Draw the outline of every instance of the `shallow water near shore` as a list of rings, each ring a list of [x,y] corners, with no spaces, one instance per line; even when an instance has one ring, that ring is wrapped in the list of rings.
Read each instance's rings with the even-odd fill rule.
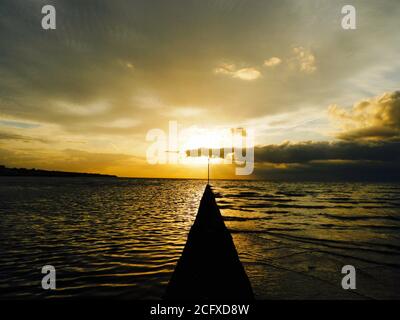
[[[123,299],[160,299],[186,242],[187,234],[194,220],[206,184],[200,180],[135,179],[66,178],[0,178],[0,298],[20,298],[111,297]],[[346,183],[284,183],[257,181],[212,181],[217,201],[258,299],[400,299],[400,265],[400,184]],[[52,264],[57,270],[57,290],[52,292],[41,289],[41,267]],[[357,270],[357,290],[343,290],[341,286],[341,267],[352,264]]]

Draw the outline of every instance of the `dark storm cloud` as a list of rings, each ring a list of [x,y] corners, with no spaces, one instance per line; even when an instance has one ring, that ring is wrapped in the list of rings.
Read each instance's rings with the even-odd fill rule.
[[[282,163],[305,163],[313,161],[328,160],[346,160],[357,161],[361,160],[372,161],[380,161],[387,162],[400,161],[400,142],[384,142],[368,143],[346,142],[308,142],[293,144],[288,143],[280,145],[271,145],[255,148],[255,162]]]
[[[331,116],[339,119],[343,130],[336,135],[342,141],[328,142],[318,142],[286,143],[279,145],[260,146],[255,148],[256,176],[261,177],[293,179],[332,180],[338,179],[343,180],[375,180],[400,181],[400,90],[383,94],[377,97],[364,99],[354,104],[351,109],[344,109],[337,106],[331,106],[330,111]]]
[[[366,181],[370,180],[377,181],[400,181],[400,142],[391,142],[383,141],[366,143],[358,142],[340,141],[342,142],[311,142],[295,144],[272,145],[255,148],[255,176],[261,178],[282,180],[304,180],[333,181],[337,180],[344,181]]]
[[[376,161],[389,162],[400,161],[400,142],[373,142],[369,143],[347,142],[304,142],[302,143],[286,143],[279,145],[274,145],[258,146],[254,148],[254,158],[256,163],[289,164],[298,164],[307,163],[315,161],[345,160],[352,161]],[[185,151],[187,156],[193,155],[204,156],[224,157],[225,153],[224,149],[209,149],[204,148],[200,149],[190,150]],[[242,152],[244,154],[252,149],[243,149]]]
[[[339,142],[320,142],[286,143],[279,145],[258,146],[254,148],[254,155],[255,167],[254,176],[258,178],[296,180],[371,180],[400,181],[400,142],[391,141],[367,142],[357,142],[341,141]],[[198,149],[187,151],[187,157],[196,152],[200,155],[207,155],[224,158],[224,149],[213,149],[209,151]],[[244,154],[251,150],[241,150]]]

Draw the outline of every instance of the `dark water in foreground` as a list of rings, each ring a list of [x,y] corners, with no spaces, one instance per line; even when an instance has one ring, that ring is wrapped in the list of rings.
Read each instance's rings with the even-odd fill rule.
[[[205,183],[197,180],[61,178],[1,178],[0,183],[0,298],[83,297],[113,297],[125,299],[156,299],[160,298],[183,248],[190,226],[194,220]],[[400,298],[400,185],[391,184],[319,183],[290,183],[218,181],[213,183],[218,202],[253,287],[256,297],[260,299],[321,299]],[[48,264],[55,266],[57,273],[57,291],[49,292],[41,289],[41,267]],[[348,264],[357,268],[357,290],[352,292],[341,289],[341,267]]]

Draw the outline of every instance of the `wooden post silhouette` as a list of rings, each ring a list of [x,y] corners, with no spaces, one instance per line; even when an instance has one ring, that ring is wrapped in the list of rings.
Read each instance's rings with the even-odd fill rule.
[[[208,183],[207,183],[209,186],[209,171],[210,161],[210,157],[208,157]]]

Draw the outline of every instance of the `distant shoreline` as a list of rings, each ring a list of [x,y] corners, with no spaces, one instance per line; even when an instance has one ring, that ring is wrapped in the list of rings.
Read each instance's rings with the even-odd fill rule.
[[[110,175],[95,173],[82,173],[76,172],[54,171],[38,169],[32,168],[34,169],[18,168],[8,168],[3,165],[0,165],[0,176],[15,177],[90,177],[113,178],[118,178],[114,175]]]
[[[77,178],[81,177],[86,178],[96,178],[141,179],[146,180],[146,179],[169,180],[202,180],[207,181],[207,178],[192,178],[170,177],[130,177],[113,175],[96,173],[81,173],[77,172],[55,171],[39,169],[13,168],[8,168],[4,165],[0,165],[0,177],[66,177]],[[324,179],[315,179],[309,178],[302,180],[283,178],[280,179],[275,177],[270,179],[250,178],[233,179],[225,178],[212,178],[211,181],[228,181],[249,182],[257,182],[261,181],[279,183],[303,183],[307,182],[312,183],[380,183],[399,184],[400,181],[385,179],[363,179],[351,178],[345,179],[342,177],[337,177],[336,179],[332,179],[332,177],[327,177]]]

